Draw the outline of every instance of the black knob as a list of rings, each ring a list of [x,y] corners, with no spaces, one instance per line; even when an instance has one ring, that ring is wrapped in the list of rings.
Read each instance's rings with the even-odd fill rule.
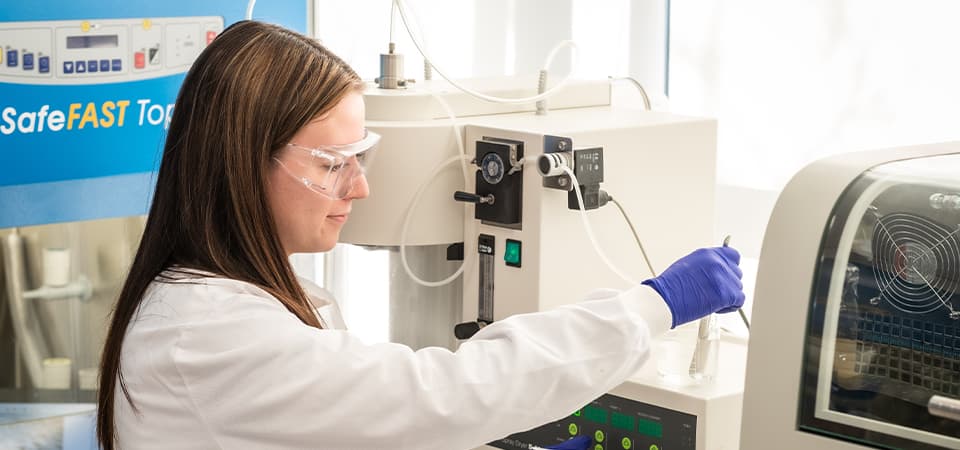
[[[456,338],[461,340],[465,340],[470,338],[479,331],[482,327],[480,323],[475,321],[471,321],[455,325],[454,332]]]
[[[477,203],[480,202],[481,197],[478,195],[465,192],[461,191],[456,191],[454,194],[454,199],[457,201],[473,203]]]
[[[456,191],[454,194],[454,199],[457,201],[473,203],[488,204],[494,204],[494,198],[493,194],[489,194],[485,196],[481,196],[476,194],[469,193],[461,191]]]

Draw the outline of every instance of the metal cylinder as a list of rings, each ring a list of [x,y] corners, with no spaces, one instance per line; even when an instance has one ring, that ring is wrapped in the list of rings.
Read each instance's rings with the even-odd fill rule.
[[[463,276],[444,286],[434,287],[424,287],[414,282],[406,273],[402,266],[398,247],[389,248],[389,289],[390,315],[389,319],[390,341],[407,345],[415,349],[430,347],[442,347],[452,350],[457,348],[457,341],[454,335],[454,326],[463,320],[462,305]],[[420,277],[429,280],[440,280],[449,276],[457,270],[462,261],[447,261],[447,244],[440,245],[410,246],[406,248],[408,262],[413,272]]]
[[[933,395],[928,402],[928,412],[932,415],[960,422],[960,400],[950,398],[937,395]]]
[[[568,161],[568,155],[564,153],[547,153],[539,155],[537,163],[538,171],[544,177],[560,176],[565,173],[563,169],[565,167],[570,168]]]
[[[379,88],[386,89],[397,89],[403,87],[404,83],[403,72],[403,54],[392,53],[380,54],[380,75],[377,80]]]

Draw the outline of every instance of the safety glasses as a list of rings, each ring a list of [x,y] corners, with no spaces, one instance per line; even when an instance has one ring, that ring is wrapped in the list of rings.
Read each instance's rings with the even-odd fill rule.
[[[355,184],[355,179],[365,174],[367,168],[372,161],[380,136],[366,129],[364,138],[357,142],[349,144],[311,148],[289,142],[285,147],[274,159],[282,169],[309,189],[319,194],[338,201],[349,196]]]

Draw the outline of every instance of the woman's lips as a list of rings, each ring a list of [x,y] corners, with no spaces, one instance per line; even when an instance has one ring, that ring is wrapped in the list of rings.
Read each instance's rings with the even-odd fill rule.
[[[339,215],[328,215],[326,219],[340,223],[342,223],[346,222],[348,218],[348,214],[343,214]]]

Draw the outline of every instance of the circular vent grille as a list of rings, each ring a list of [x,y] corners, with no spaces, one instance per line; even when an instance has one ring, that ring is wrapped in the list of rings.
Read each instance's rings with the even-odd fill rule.
[[[957,233],[960,229],[950,230],[924,217],[912,214],[896,213],[881,217],[874,229],[873,238],[874,270],[880,291],[880,297],[899,310],[913,314],[928,313],[943,307],[953,312],[951,299],[957,288],[957,277],[960,272],[960,242],[957,238]]]

